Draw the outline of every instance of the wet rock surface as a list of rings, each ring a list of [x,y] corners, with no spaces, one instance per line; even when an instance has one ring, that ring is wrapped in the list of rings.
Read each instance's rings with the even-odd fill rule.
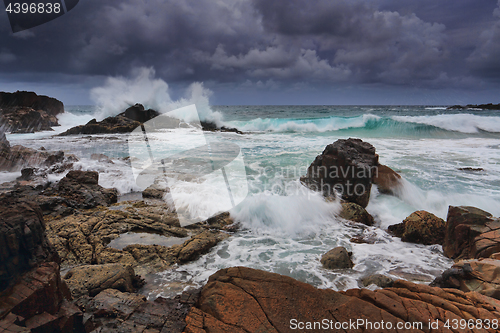
[[[47,130],[51,130],[53,126],[59,126],[56,116],[64,111],[64,104],[56,99],[34,93],[35,92],[18,91],[14,93],[0,92],[0,122],[4,130],[8,132],[25,133]]]
[[[340,204],[342,205],[342,209],[339,216],[347,220],[364,224],[370,226],[374,225],[374,219],[364,208],[357,204],[348,202],[344,202]]]
[[[493,218],[491,214],[475,207],[470,207],[462,206],[458,207],[450,206],[448,212],[443,250],[446,256],[453,259],[472,259],[487,258],[496,253],[500,252],[500,219]]]
[[[114,289],[126,292],[134,292],[143,285],[143,281],[135,273],[132,267],[119,264],[105,264],[103,265],[86,265],[73,268],[64,276],[64,280],[71,291],[72,297],[77,298],[84,296],[94,296],[106,289]]]
[[[324,268],[331,269],[345,269],[352,268],[354,265],[351,259],[352,253],[348,252],[344,247],[336,247],[326,253],[322,256],[320,261]]]
[[[427,245],[436,244],[443,244],[445,231],[445,221],[431,213],[424,211],[416,211],[409,216],[401,223],[389,226],[388,231],[397,237],[401,237],[402,241]]]
[[[222,270],[211,276],[207,284],[202,288],[199,300],[191,310],[186,318],[187,325],[185,332],[290,332],[291,319],[295,319],[299,322],[316,322],[325,319],[334,324],[359,319],[365,319],[371,322],[380,322],[391,323],[395,328],[397,323],[412,322],[421,322],[423,327],[412,332],[430,332],[429,323],[438,320],[440,324],[438,329],[433,329],[432,332],[450,332],[442,326],[446,320],[466,318],[475,320],[496,319],[500,318],[500,302],[475,292],[465,293],[459,290],[435,288],[400,280],[395,281],[393,287],[374,291],[366,289],[354,289],[339,293],[329,289],[321,290],[288,277],[243,267],[235,267]],[[358,330],[344,330],[348,331],[362,331],[366,327],[359,327]],[[483,330],[494,333],[495,329]]]

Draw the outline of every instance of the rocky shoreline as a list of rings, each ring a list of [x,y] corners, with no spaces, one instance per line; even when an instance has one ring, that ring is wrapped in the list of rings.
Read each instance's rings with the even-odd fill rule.
[[[405,242],[442,245],[444,255],[456,263],[428,286],[378,275],[363,277],[359,284],[369,287],[342,291],[320,289],[286,276],[245,267],[225,268],[212,275],[202,288],[187,290],[174,297],[148,300],[138,292],[145,284],[145,277],[195,260],[235,233],[239,227],[227,212],[198,223],[181,228],[174,209],[162,200],[163,192],[150,188],[144,191],[142,200],[119,201],[117,191],[100,186],[98,172],[72,170],[77,157],[56,152],[12,146],[2,134],[0,138],[0,166],[5,170],[21,171],[21,178],[1,186],[0,201],[0,332],[139,332],[143,333],[294,332],[302,325],[328,322],[328,330],[321,325],[322,331],[369,332],[366,322],[391,324],[422,323],[411,332],[463,332],[444,326],[454,321],[490,322],[490,328],[471,329],[470,332],[498,332],[492,323],[500,321],[500,219],[475,207],[450,207],[445,221],[426,211],[416,211],[399,224],[389,227],[388,231]],[[402,178],[397,172],[379,163],[375,147],[357,138],[332,142],[312,163],[301,182],[308,188],[322,192],[326,201],[342,201],[338,220],[372,226],[377,222],[366,210],[373,185],[382,193],[398,196]],[[356,258],[343,247],[335,247],[319,258],[325,269],[342,270],[356,266]],[[168,240],[172,245],[129,244],[121,248],[110,247],[111,243],[129,233],[150,233]],[[154,117],[153,111],[135,104],[136,111],[129,109],[119,116],[127,129]],[[92,122],[68,134],[79,134],[82,129],[116,123],[108,122]],[[353,320],[364,320],[365,326],[356,328],[341,326]],[[333,189],[358,186],[364,191],[339,193]],[[53,183],[47,181],[47,174],[65,174],[60,181]],[[361,238],[352,238],[351,242],[370,242]]]

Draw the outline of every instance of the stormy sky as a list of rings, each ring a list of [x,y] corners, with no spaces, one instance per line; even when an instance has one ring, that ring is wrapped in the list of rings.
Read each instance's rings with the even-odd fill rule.
[[[31,90],[59,98],[66,104],[92,104],[90,93],[92,88],[103,85],[108,77],[131,77],[140,69],[148,68],[152,77],[166,81],[175,96],[195,81],[212,91],[211,103],[216,104],[416,104],[438,105],[500,102],[500,0],[349,0],[104,0],[82,0],[74,9],[60,18],[35,28],[13,34],[2,3],[0,17],[0,91]]]

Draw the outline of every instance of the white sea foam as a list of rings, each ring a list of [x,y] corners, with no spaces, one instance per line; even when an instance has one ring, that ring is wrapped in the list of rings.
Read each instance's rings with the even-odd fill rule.
[[[177,100],[172,100],[170,88],[164,80],[155,77],[155,70],[151,68],[142,67],[133,69],[130,77],[109,77],[103,86],[91,89],[91,97],[96,104],[98,109],[96,116],[97,120],[101,120],[109,116],[115,116],[136,103],[141,103],[147,108],[151,108],[163,113],[171,111],[188,105],[195,104],[197,108],[201,120],[213,121],[220,124],[222,120],[222,113],[212,111],[209,102],[209,98],[212,92],[204,87],[202,83],[193,83],[187,89],[184,97]]]

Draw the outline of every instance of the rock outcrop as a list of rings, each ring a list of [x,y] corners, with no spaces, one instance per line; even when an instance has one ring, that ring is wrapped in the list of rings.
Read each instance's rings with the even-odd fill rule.
[[[335,197],[335,192],[339,192],[343,200],[356,203],[364,208],[368,205],[373,176],[376,172],[378,164],[378,156],[375,152],[375,148],[370,144],[359,139],[350,139],[345,140],[341,139],[327,146],[321,155],[318,155],[308,169],[305,177],[301,178],[302,183],[313,190],[322,192],[325,197]]]
[[[6,139],[5,132],[0,127],[0,171],[10,170],[12,166],[12,163],[10,159],[11,151],[10,142]]]
[[[448,212],[443,249],[445,256],[454,259],[470,259],[489,258],[492,254],[500,252],[500,219],[493,218],[491,214],[475,207],[468,207],[462,206],[458,207],[450,206]]]
[[[394,283],[394,280],[384,275],[380,274],[376,274],[368,276],[367,276],[361,279],[362,284],[367,287],[373,284],[381,288],[392,287]]]
[[[500,110],[500,104],[495,104],[490,103],[486,104],[479,104],[475,105],[473,104],[469,104],[465,106],[458,105],[454,105],[447,108],[448,109],[458,109],[460,110],[472,108],[474,109],[493,110]]]
[[[416,211],[409,216],[401,223],[389,226],[388,231],[397,237],[401,237],[402,241],[427,245],[436,244],[443,244],[445,231],[445,221],[431,213],[424,211]]]
[[[366,289],[354,289],[343,292],[337,292],[330,289],[319,289],[285,276],[242,267],[235,267],[222,270],[211,276],[207,284],[202,288],[199,300],[189,312],[186,321],[185,333],[231,332],[237,333],[250,332],[290,332],[299,329],[299,322],[303,331],[315,329],[306,327],[325,320],[330,331],[360,332],[365,331],[396,331],[397,324],[416,323],[413,332],[436,332],[451,332],[443,326],[454,319],[491,320],[500,318],[500,302],[475,292],[465,293],[459,290],[435,288],[400,280],[395,281],[392,287],[374,291]],[[369,323],[386,323],[383,329],[370,328]],[[362,324],[353,328],[348,323],[359,319]],[[491,328],[483,332],[497,332]],[[429,324],[438,326],[429,328]]]
[[[0,121],[5,131],[22,133],[46,130],[51,130],[53,126],[58,126],[57,115],[64,112],[64,104],[56,99],[34,93],[35,92],[18,91],[13,93],[0,92]]]
[[[347,251],[345,248],[340,246],[333,249],[329,251],[322,256],[320,261],[324,268],[331,269],[345,269],[352,268],[354,265],[351,259],[352,253]]]
[[[221,214],[220,218],[214,217],[203,223],[192,225],[187,228],[181,228],[176,214],[171,211],[168,205],[162,202],[148,203],[140,202],[122,202],[115,204],[108,208],[101,207],[83,211],[76,211],[66,217],[47,220],[47,233],[50,240],[57,250],[64,265],[98,264],[117,263],[133,267],[137,274],[143,275],[164,270],[174,264],[193,260],[210,249],[222,240],[228,237],[228,233],[216,230],[223,229],[233,223],[228,214]],[[179,244],[171,246],[136,244],[131,244],[120,250],[106,246],[114,239],[127,232],[146,232],[164,236],[172,239],[188,237],[191,233],[191,238]]]
[[[90,209],[99,206],[107,206],[117,202],[117,196],[118,194],[116,189],[108,189],[101,187],[98,183],[99,173],[94,171],[82,171],[72,170],[62,179],[55,185],[45,190],[42,194],[46,196],[56,196],[64,198],[70,202],[71,207]]]

